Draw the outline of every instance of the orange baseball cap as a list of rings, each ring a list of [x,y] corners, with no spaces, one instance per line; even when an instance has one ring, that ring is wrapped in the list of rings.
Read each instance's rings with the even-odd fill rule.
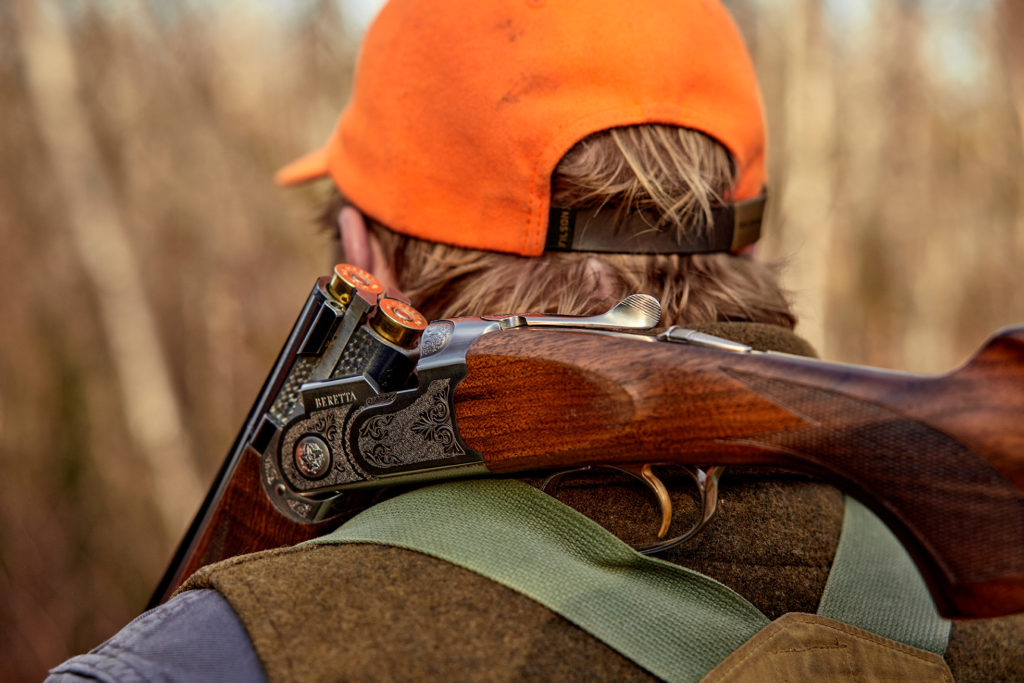
[[[613,127],[647,123],[669,124],[698,130],[718,140],[731,152],[740,172],[732,201],[757,198],[764,183],[764,123],[756,76],[744,41],[726,8],[714,0],[390,0],[366,34],[359,57],[351,99],[325,147],[282,168],[275,177],[280,184],[294,184],[329,175],[348,200],[390,229],[418,238],[470,248],[537,256],[549,246],[551,175],[559,160],[575,143],[590,134]]]

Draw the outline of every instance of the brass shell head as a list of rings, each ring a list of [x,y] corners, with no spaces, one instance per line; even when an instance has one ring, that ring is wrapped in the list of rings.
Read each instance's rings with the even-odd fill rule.
[[[342,305],[347,307],[356,293],[360,291],[376,296],[384,291],[383,285],[370,273],[360,268],[347,264],[336,264],[328,288],[331,295]]]
[[[397,299],[383,298],[378,302],[378,306],[369,319],[370,326],[384,339],[404,348],[414,348],[421,333],[427,327],[427,321],[423,315],[410,305]]]

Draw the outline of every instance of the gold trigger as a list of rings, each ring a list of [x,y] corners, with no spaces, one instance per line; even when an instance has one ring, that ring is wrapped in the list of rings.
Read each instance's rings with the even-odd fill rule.
[[[721,466],[712,466],[705,470],[692,466],[684,466],[697,486],[700,497],[700,507],[701,517],[687,532],[669,539],[642,546],[631,546],[637,551],[646,555],[656,554],[673,548],[693,538],[703,530],[714,516],[717,510],[718,494],[718,482],[725,468]],[[610,465],[584,466],[561,471],[548,476],[539,488],[546,493],[552,484],[566,475],[589,471],[596,467],[602,467],[619,471],[643,481],[655,495],[662,513],[662,522],[656,537],[663,539],[671,525],[672,517],[672,503],[664,483],[653,473],[651,464],[643,465]]]
[[[665,537],[671,525],[672,519],[672,503],[667,489],[663,482],[654,474],[650,464],[645,464],[641,466],[630,465],[616,466],[615,468],[632,475],[643,481],[655,495],[661,512],[661,523],[656,537],[660,539]]]

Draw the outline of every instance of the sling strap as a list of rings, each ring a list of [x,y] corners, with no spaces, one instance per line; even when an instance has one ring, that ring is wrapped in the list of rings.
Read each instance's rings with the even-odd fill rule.
[[[847,495],[842,530],[838,547],[817,613],[893,640],[941,655],[946,651],[952,622],[940,616],[920,575],[906,551],[896,538],[869,509]]]
[[[721,583],[696,572],[655,558],[642,556],[595,522],[526,484],[511,480],[458,481],[416,490],[371,507],[330,534],[308,543],[376,543],[418,551],[466,568],[533,599],[583,629],[656,676],[671,681],[697,681],[767,625],[770,620],[748,601]],[[851,591],[870,603],[876,586],[860,587],[857,578],[865,573],[843,571],[828,602],[846,605],[856,602],[840,597]],[[909,558],[889,555],[873,559],[887,565],[909,562]],[[914,625],[903,630],[917,633]],[[872,574],[871,581],[885,579]],[[877,615],[883,608],[866,612]]]

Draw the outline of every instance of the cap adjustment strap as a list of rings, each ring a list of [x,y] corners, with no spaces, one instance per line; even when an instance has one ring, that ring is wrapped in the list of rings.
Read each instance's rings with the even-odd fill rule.
[[[651,254],[685,254],[735,251],[759,240],[767,196],[762,194],[757,197],[713,208],[711,225],[703,229],[689,230],[680,236],[674,227],[659,226],[656,218],[642,212],[633,213],[623,221],[617,208],[602,208],[595,210],[578,210],[556,207],[551,207],[545,249],[549,251],[567,251]]]

